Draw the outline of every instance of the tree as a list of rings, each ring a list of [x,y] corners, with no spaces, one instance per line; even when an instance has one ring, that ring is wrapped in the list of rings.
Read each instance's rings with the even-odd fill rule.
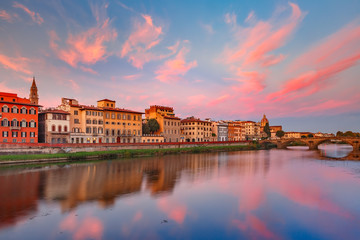
[[[336,134],[337,137],[340,137],[344,135],[345,134],[341,131],[338,131]]]
[[[310,138],[313,138],[314,137],[313,134],[309,133],[311,134],[308,134],[309,139]]]
[[[159,130],[160,128],[160,126],[156,119],[150,119],[147,123],[149,127],[151,135],[152,134],[153,134]]]
[[[280,138],[282,138],[285,134],[285,132],[281,130],[280,130],[276,132],[276,136]]]
[[[142,133],[145,134],[150,134],[150,129],[148,123],[146,122],[147,123],[143,123],[142,126]]]
[[[269,125],[269,123],[266,123],[265,127],[264,125],[264,130],[263,131],[267,134],[267,138],[271,137],[271,133]]]

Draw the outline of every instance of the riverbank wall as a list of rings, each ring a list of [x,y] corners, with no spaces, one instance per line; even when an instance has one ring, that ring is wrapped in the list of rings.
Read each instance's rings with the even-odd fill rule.
[[[4,143],[0,144],[0,155],[14,155],[37,154],[46,154],[67,153],[88,152],[109,151],[131,149],[157,149],[188,148],[206,146],[210,147],[219,146],[226,146],[247,145],[250,143],[246,141],[236,142],[232,142],[228,141],[226,142],[202,142],[192,143],[188,142],[176,143],[122,143],[84,144],[54,144],[36,143],[38,144]]]

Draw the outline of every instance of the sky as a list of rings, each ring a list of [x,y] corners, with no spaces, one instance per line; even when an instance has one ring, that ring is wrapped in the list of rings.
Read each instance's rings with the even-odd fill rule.
[[[360,0],[311,0],[285,1],[281,0],[193,1],[188,0],[178,1],[158,0],[154,1],[112,0],[105,1],[25,0],[13,1],[0,1],[0,91],[17,93],[20,97],[28,97],[32,76],[36,77],[41,105],[45,107],[55,107],[59,105],[62,97],[77,98],[81,104],[96,105],[97,100],[108,98],[116,101],[118,107],[141,111],[153,104],[174,107],[176,115],[183,118],[190,116],[220,120],[247,120],[260,121],[264,113],[272,125],[282,125],[285,131],[310,131],[315,132],[360,131]]]

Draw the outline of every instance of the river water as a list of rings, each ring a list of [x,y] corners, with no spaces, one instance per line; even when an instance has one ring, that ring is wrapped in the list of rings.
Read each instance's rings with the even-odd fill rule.
[[[190,154],[73,164],[34,167],[0,169],[0,239],[129,239],[360,239],[360,161],[339,161],[328,158],[346,156],[352,149],[345,146],[327,145],[321,147],[322,151],[310,151],[300,147],[284,150],[271,150]]]

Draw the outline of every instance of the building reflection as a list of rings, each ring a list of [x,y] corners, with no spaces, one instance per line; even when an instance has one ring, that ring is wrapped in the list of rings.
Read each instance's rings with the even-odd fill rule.
[[[0,175],[0,189],[2,193],[0,200],[0,227],[11,225],[37,211],[38,200],[43,199],[47,201],[59,203],[62,211],[68,211],[86,202],[93,201],[105,208],[113,205],[116,199],[145,191],[149,192],[154,198],[166,194],[171,194],[182,177],[186,178],[190,181],[195,181],[200,178],[204,179],[211,178],[220,174],[228,175],[232,174],[243,175],[266,174],[270,169],[269,153],[263,152],[263,160],[251,152],[228,152],[222,153],[188,154],[162,156],[158,157],[133,159],[84,164],[77,164],[61,166],[53,166],[48,169],[18,171],[7,174]]]

